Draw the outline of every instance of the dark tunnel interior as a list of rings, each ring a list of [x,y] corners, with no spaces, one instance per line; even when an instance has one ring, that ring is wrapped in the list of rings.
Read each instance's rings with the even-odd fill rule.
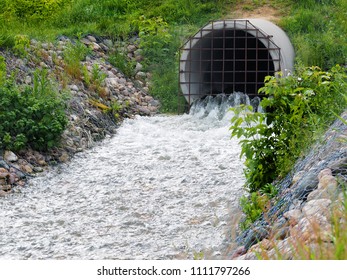
[[[212,95],[222,93],[228,94],[239,91],[251,95],[258,95],[258,89],[263,86],[265,76],[274,75],[274,64],[270,52],[270,46],[265,46],[260,39],[244,30],[223,29],[213,30],[205,35],[190,49],[190,55],[188,58],[190,65],[189,82],[199,87],[199,94]],[[258,36],[263,36],[260,32]]]

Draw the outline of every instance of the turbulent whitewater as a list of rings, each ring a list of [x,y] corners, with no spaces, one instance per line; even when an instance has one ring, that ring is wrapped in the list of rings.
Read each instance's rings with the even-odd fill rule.
[[[242,102],[243,94],[228,99],[224,96],[211,100],[207,99],[193,106],[190,114],[175,116],[160,115],[126,120],[115,135],[92,149],[76,155],[69,164],[61,165],[42,176],[31,180],[29,186],[0,200],[0,259],[162,259],[193,258],[194,254],[200,252],[211,252],[211,256],[220,254],[220,250],[228,242],[231,226],[230,221],[235,213],[244,181],[242,170],[244,165],[239,158],[240,148],[236,140],[230,139],[229,125],[231,116],[227,109],[236,103]]]

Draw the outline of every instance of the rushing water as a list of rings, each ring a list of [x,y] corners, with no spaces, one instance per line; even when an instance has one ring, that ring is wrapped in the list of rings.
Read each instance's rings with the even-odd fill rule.
[[[119,129],[117,134],[89,151],[76,155],[69,164],[60,166],[40,177],[31,180],[29,186],[22,189],[21,193],[10,195],[0,200],[0,259],[151,259],[192,258],[194,252],[211,251],[215,256],[228,239],[229,221],[235,209],[242,190],[243,178],[242,173],[243,165],[239,158],[240,148],[236,140],[231,140],[229,130],[230,114],[223,114],[227,107],[236,101],[226,103],[226,97],[212,102],[207,100],[192,107],[191,114],[175,116],[138,117],[132,120],[126,120]],[[238,94],[236,102],[241,98]]]

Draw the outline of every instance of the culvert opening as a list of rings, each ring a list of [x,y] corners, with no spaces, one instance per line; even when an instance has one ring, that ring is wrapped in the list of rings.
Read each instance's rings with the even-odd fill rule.
[[[270,22],[256,19],[257,20],[228,20],[212,22],[201,29],[185,43],[181,49],[180,66],[180,85],[182,92],[189,104],[207,95],[215,95],[221,93],[230,94],[234,92],[242,92],[247,94],[251,97],[255,96],[259,96],[258,91],[264,84],[264,78],[269,75],[274,75],[276,71],[291,70],[294,58],[294,53],[292,45],[283,30]],[[283,58],[283,50],[285,51],[285,55],[290,57]]]

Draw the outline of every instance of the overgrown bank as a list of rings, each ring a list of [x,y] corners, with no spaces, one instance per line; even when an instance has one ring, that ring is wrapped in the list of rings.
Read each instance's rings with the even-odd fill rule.
[[[288,32],[296,48],[296,71],[292,76],[279,78],[268,77],[261,91],[268,96],[262,102],[265,113],[255,113],[247,108],[235,109],[236,116],[232,120],[232,136],[245,137],[241,142],[242,152],[246,160],[245,176],[247,180],[246,187],[248,194],[241,199],[241,206],[245,215],[240,227],[245,230],[237,240],[243,245],[236,250],[233,257],[250,259],[255,258],[283,258],[287,259],[298,258],[346,258],[347,244],[343,226],[346,220],[345,193],[346,180],[345,175],[346,162],[345,147],[345,121],[339,121],[331,127],[326,137],[321,136],[334,120],[346,109],[347,93],[346,58],[347,54],[345,32],[345,25],[342,19],[347,13],[346,4],[341,1],[297,1],[293,6],[292,14],[282,19],[280,23]],[[307,155],[314,142],[319,142],[313,151]],[[325,147],[325,141],[329,142],[330,147]],[[323,156],[320,150],[329,152]],[[338,62],[343,66],[332,66]],[[313,153],[319,153],[320,157],[315,157]],[[310,65],[320,65],[313,67],[304,67]],[[331,131],[337,130],[333,137]],[[307,166],[302,166],[302,162],[306,162]]]
[[[62,37],[54,43],[45,43],[34,40],[29,41],[23,50],[22,56],[16,55],[9,51],[0,51],[0,81],[0,118],[1,122],[0,129],[1,136],[0,143],[1,156],[0,161],[0,195],[3,196],[12,191],[13,187],[24,184],[26,178],[34,173],[43,171],[47,165],[51,165],[60,162],[66,162],[74,154],[92,146],[93,143],[113,134],[123,118],[128,118],[138,114],[143,115],[151,115],[157,113],[159,102],[146,93],[146,73],[138,70],[140,80],[130,80],[109,62],[109,56],[113,54],[115,46],[112,40],[90,36],[77,40],[71,40],[66,37]],[[133,55],[137,48],[135,44],[125,49],[129,54]]]
[[[92,145],[93,142],[113,133],[122,119],[137,114],[151,115],[159,109],[159,102],[151,97],[148,92],[161,98],[161,112],[174,111],[177,107],[177,97],[178,87],[176,69],[177,52],[182,35],[193,26],[216,16],[227,1],[159,1],[133,0],[129,1],[51,0],[52,1],[0,0],[0,65],[1,123],[0,127],[1,173],[1,195],[9,193],[13,186],[25,184],[23,180],[33,172],[39,172],[48,164],[66,161],[72,154]]]
[[[262,215],[235,239],[235,243],[228,254],[229,258],[242,259],[347,259],[347,233],[346,229],[347,213],[347,195],[346,191],[347,173],[347,147],[346,143],[347,135],[347,116],[346,111],[331,126],[305,157],[298,161],[290,172],[276,182],[277,193],[271,200],[267,199],[262,205],[252,205],[253,210],[260,206]]]

